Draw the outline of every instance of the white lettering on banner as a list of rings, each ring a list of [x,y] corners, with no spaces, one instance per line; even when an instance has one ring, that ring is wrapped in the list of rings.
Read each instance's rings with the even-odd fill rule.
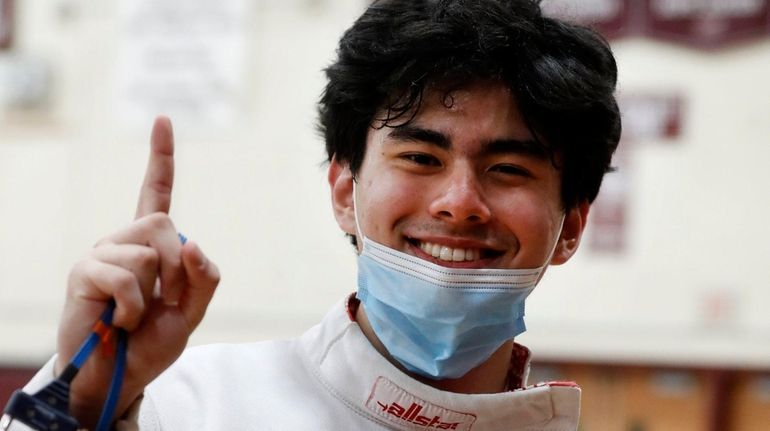
[[[622,0],[544,0],[541,6],[546,15],[554,16],[573,19],[583,22],[600,21],[612,19],[620,12]]]
[[[766,4],[766,0],[652,0],[651,6],[654,13],[665,19],[674,19],[689,18],[699,15],[715,15],[721,17],[741,17],[750,16],[759,13]]]
[[[449,430],[470,431],[476,419],[475,414],[458,412],[442,407],[421,399],[403,389],[384,377],[377,377],[371,393],[366,403],[366,407],[376,415],[385,419],[390,422],[417,430],[438,430],[445,429]]]

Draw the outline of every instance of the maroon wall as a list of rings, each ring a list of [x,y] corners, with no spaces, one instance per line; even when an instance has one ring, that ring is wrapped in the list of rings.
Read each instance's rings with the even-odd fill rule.
[[[0,367],[0,410],[5,406],[13,391],[24,386],[29,381],[36,371],[36,369],[28,368],[6,368]]]

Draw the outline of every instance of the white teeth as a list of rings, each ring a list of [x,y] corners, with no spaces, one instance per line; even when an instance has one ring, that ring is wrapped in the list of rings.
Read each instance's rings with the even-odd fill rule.
[[[442,260],[451,261],[452,259],[452,251],[453,250],[448,247],[442,245],[439,258]]]
[[[452,260],[455,261],[464,261],[465,259],[466,251],[463,249],[454,249],[453,253],[452,254]]]
[[[478,249],[453,248],[432,243],[426,242],[420,242],[420,248],[425,252],[436,258],[446,261],[453,261],[457,262],[478,260],[480,257],[480,253]]]
[[[464,256],[464,260],[468,261],[473,260],[473,250],[469,249],[466,249],[463,258]]]

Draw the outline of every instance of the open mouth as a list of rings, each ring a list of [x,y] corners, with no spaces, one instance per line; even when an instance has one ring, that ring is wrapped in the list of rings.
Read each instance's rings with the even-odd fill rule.
[[[494,258],[503,254],[503,252],[491,249],[481,248],[472,248],[452,247],[445,245],[409,238],[408,242],[428,255],[438,260],[448,262],[470,262]]]

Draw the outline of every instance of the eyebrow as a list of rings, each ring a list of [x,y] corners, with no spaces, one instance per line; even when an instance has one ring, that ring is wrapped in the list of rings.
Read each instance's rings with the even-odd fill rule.
[[[500,139],[484,142],[482,153],[488,155],[511,154],[518,154],[530,156],[540,159],[550,159],[550,154],[549,149],[542,143],[533,139],[522,140],[514,139]],[[404,125],[392,129],[388,136],[396,140],[427,143],[438,147],[445,150],[450,150],[452,146],[450,138],[446,135],[438,131],[427,129],[412,125]]]
[[[447,136],[437,131],[422,128],[410,125],[402,125],[391,130],[388,136],[397,140],[413,142],[421,142],[435,145],[443,149],[447,150],[451,149],[451,141]]]

